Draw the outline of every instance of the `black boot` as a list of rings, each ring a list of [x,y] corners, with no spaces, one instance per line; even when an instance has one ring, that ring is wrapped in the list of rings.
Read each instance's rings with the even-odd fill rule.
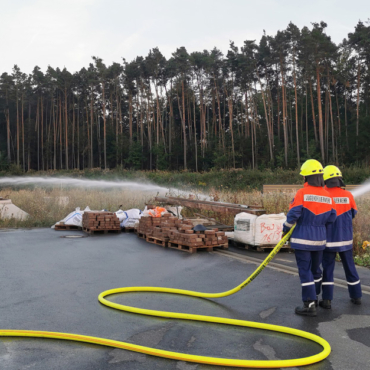
[[[315,316],[317,315],[315,303],[315,300],[312,300],[308,301],[304,301],[302,307],[296,307],[295,312],[295,313],[299,315],[310,316]]]
[[[353,304],[360,305],[362,304],[361,299],[362,298],[351,298],[351,301]]]
[[[326,300],[324,299],[319,301],[319,306],[325,309],[331,309],[331,300]]]

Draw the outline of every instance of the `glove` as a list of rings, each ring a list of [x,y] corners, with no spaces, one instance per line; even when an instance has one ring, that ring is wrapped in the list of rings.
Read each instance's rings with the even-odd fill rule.
[[[285,237],[283,236],[287,236],[285,235],[290,231],[285,231],[287,232],[282,232],[282,233],[281,239]],[[291,238],[289,237],[287,241]]]

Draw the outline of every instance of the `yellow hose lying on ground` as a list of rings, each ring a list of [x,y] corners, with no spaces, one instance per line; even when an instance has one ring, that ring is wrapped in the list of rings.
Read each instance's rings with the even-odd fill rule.
[[[124,349],[150,355],[183,361],[234,367],[273,368],[303,366],[318,362],[326,358],[330,353],[331,349],[329,343],[319,336],[303,331],[286,327],[242,320],[238,320],[208,316],[143,309],[119,304],[108,301],[105,297],[114,294],[133,292],[153,292],[177,294],[205,298],[219,298],[231,295],[242,289],[257,277],[262,270],[263,270],[289,238],[294,227],[286,234],[262,263],[246,280],[236,287],[228,291],[219,293],[204,293],[186,290],[156,287],[134,287],[120,288],[108,290],[101,293],[98,298],[102,304],[119,310],[141,314],[161,317],[200,321],[255,328],[279,332],[297,336],[313,341],[321,345],[324,349],[319,353],[309,357],[285,360],[240,360],[193,355],[157,349],[114,340],[75,334],[40,331],[14,330],[0,330],[0,336],[13,337],[32,337],[56,339],[84,342]]]

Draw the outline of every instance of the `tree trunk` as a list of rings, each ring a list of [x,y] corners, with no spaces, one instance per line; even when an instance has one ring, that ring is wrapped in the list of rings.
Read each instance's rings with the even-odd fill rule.
[[[328,89],[329,103],[329,110],[330,114],[331,124],[332,136],[331,134],[332,140],[332,158],[335,162],[335,135],[336,135],[334,127],[333,113],[332,109],[331,90],[331,85],[330,81],[329,70],[327,70]]]
[[[245,111],[246,121],[245,134],[245,138],[249,138],[250,134],[250,129],[249,114],[249,110],[248,97],[247,90],[244,95],[245,95]]]
[[[360,65],[360,61],[358,61],[357,76],[357,98],[356,117],[356,148],[358,147],[358,143],[359,127],[359,114],[360,96],[360,69],[361,69]]]
[[[168,92],[166,86],[167,85],[164,85],[165,91],[165,93],[167,97],[167,101],[169,105],[170,114],[169,117],[168,133],[168,137],[170,160],[171,160],[172,146],[172,138],[173,112],[172,100],[171,96]],[[171,87],[170,91],[172,91],[172,80],[171,83]],[[171,162],[170,161],[170,166],[171,164]]]
[[[28,120],[28,133],[30,136],[31,130],[31,102],[29,98]],[[30,140],[28,140],[28,165],[27,167],[29,171],[31,168],[31,155],[30,144]]]
[[[218,88],[217,86],[215,77],[213,77],[216,94],[218,109],[219,130],[219,145],[221,142],[223,149],[224,154],[225,152],[225,143],[223,139],[224,138],[223,134],[224,135],[222,124],[221,110],[221,106],[220,101]]]
[[[52,102],[53,114],[53,169],[56,170],[57,168],[57,118],[56,116],[57,112],[55,111],[54,102]]]
[[[40,118],[39,105],[39,97],[37,100],[36,123],[36,127],[35,127],[37,134],[37,166],[38,172],[40,169],[40,139],[39,128],[40,124],[39,122]]]
[[[233,169],[234,168],[235,170],[235,155],[234,142],[233,123],[233,105],[232,96],[228,98],[229,119],[229,126],[231,135],[232,147]]]
[[[59,97],[59,135],[60,141],[59,139],[60,149],[60,169],[63,169],[63,159],[62,152],[63,148],[62,141],[62,134],[63,130],[62,125],[62,104],[61,97]]]
[[[268,140],[269,144],[270,158],[271,162],[273,161],[274,157],[273,157],[272,138],[271,130],[270,125],[270,120],[267,111],[265,98],[263,89],[262,85],[258,71],[256,71],[259,83],[261,88],[261,92],[264,108],[266,124],[267,128]]]
[[[147,100],[147,120],[148,138],[149,143],[150,161],[150,166],[149,168],[151,172],[153,168],[152,145],[152,131],[150,107],[149,96],[149,94],[148,93]]]
[[[299,167],[300,165],[300,159],[299,140],[299,136],[298,117],[298,104],[297,91],[296,80],[295,61],[295,48],[293,48],[293,73],[294,79],[295,99],[295,107],[296,127],[296,143],[297,157],[297,161]]]
[[[41,127],[41,165],[43,171],[45,167],[44,158],[44,103],[43,96],[41,96],[41,100],[40,105],[41,103],[40,109]]]
[[[67,93],[67,89],[65,86],[64,91],[64,102],[65,128],[65,165],[67,170],[69,169],[69,165],[68,148],[68,112]]]
[[[133,132],[133,121],[132,117],[133,115],[132,98],[132,94],[130,90],[129,93],[129,137],[130,145],[132,144]]]
[[[336,102],[337,110],[338,126],[339,134],[339,138],[341,135],[341,126],[340,113],[338,99],[337,90],[338,89],[334,88],[335,92]]]
[[[93,168],[93,122],[94,118],[93,111],[93,92],[91,87],[91,92],[90,111],[90,168]],[[100,154],[99,152],[99,156],[100,158]]]
[[[195,100],[195,95],[193,95],[193,104],[194,122],[194,140],[195,156],[196,172],[198,172],[198,161],[197,144],[197,136],[196,123],[195,116],[196,118]]]
[[[73,96],[72,105],[72,168],[74,169],[76,168],[75,151],[75,105],[74,98]]]
[[[21,101],[21,121],[22,139],[22,162],[23,172],[25,172],[25,138],[24,119],[24,96],[22,92]]]
[[[321,90],[320,75],[318,62],[316,60],[316,69],[317,89],[317,94],[319,118],[319,132],[320,146],[322,161],[325,162],[324,138],[323,123],[322,109],[321,100]]]
[[[18,89],[18,85],[16,88],[16,128],[16,136],[17,154],[17,166],[21,165],[20,164],[20,139],[19,115],[19,108]]]
[[[184,81],[183,79],[181,83],[182,85],[182,111],[183,109],[181,116],[183,133],[184,139],[184,144],[183,142],[184,148],[184,170],[187,170],[187,145],[186,134],[185,115],[185,90]]]
[[[282,102],[283,110],[282,108],[283,114],[283,122],[284,142],[284,143],[285,165],[288,166],[288,142],[287,121],[287,105],[286,100],[285,85],[285,81],[283,67],[282,57],[280,55],[280,67],[282,83]]]
[[[316,120],[314,104],[313,95],[312,86],[312,82],[310,78],[309,80],[310,93],[311,99],[312,115],[314,131],[315,142],[317,145],[318,141],[317,131],[316,124]]]
[[[80,102],[78,99],[77,110],[77,169],[80,169]]]
[[[116,166],[118,166],[119,162],[119,114],[120,106],[118,90],[118,85],[116,85],[116,121],[115,119],[116,123]],[[132,104],[132,97],[131,99],[131,106]],[[112,103],[113,105],[113,101],[112,99]],[[112,119],[113,121],[113,117],[112,115]],[[132,105],[131,108],[132,110]]]
[[[103,109],[103,117],[104,127],[103,131],[104,151],[104,168],[107,169],[107,159],[106,140],[106,110],[105,91],[105,84],[103,81],[102,85],[102,89]]]
[[[102,164],[101,141],[101,135],[100,118],[98,110],[96,113],[96,117],[97,121],[96,120],[97,131],[97,138],[98,152],[99,168],[102,168]]]
[[[305,109],[306,117],[306,147],[307,157],[309,157],[309,139],[308,122],[308,97],[307,84],[306,87],[306,111]]]

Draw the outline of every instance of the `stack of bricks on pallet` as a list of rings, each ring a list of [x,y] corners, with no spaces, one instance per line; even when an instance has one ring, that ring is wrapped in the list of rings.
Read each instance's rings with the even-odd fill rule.
[[[93,231],[104,230],[120,230],[120,222],[118,218],[115,213],[109,212],[84,212],[83,217],[83,228]]]
[[[163,240],[168,240],[171,231],[176,230],[181,221],[177,218],[168,213],[163,215],[163,217],[141,217],[139,222],[138,233],[147,236],[145,237],[150,237],[157,238]]]
[[[224,232],[218,230],[217,228],[212,230],[198,231],[193,231],[193,225],[181,225],[177,231],[173,231],[170,236],[170,242],[177,244],[186,246],[191,247],[200,247],[207,246],[211,247],[228,243],[228,240]]]
[[[190,247],[199,247],[223,245],[228,243],[227,235],[225,237],[225,232],[219,231],[217,229],[202,231],[193,231],[193,223],[189,220],[181,220],[169,214],[165,214],[161,218],[143,217],[140,220],[138,231],[139,234],[143,234],[149,237],[157,238],[163,240],[168,240],[173,243]]]

